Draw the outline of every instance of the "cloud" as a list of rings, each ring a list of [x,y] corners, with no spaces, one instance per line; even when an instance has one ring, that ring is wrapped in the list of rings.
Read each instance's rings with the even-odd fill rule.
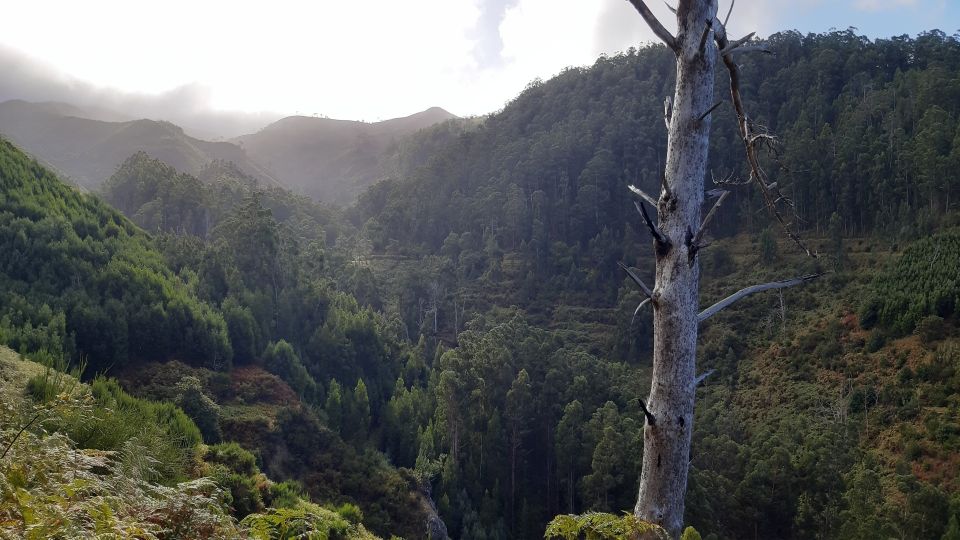
[[[267,4],[252,0],[96,0],[90,3],[65,0],[32,0],[4,6],[4,21],[17,21],[4,27],[0,43],[31,55],[15,69],[0,70],[0,98],[84,100],[194,126],[216,111],[280,111],[286,114],[321,114],[338,118],[373,120],[401,116],[439,104],[457,114],[481,114],[497,110],[535,78],[548,79],[568,66],[591,65],[599,54],[612,54],[656,39],[632,6],[625,0],[373,0],[362,2],[335,2],[331,0],[273,0]],[[814,32],[858,22],[878,28],[876,11],[865,15],[859,9],[884,9],[916,3],[921,0],[738,0],[727,30],[736,38],[755,30],[761,37],[789,27]],[[669,30],[675,28],[675,19],[661,0],[647,0],[650,7]],[[725,15],[730,0],[720,0],[719,11]],[[906,18],[889,24],[902,27]]]
[[[474,51],[474,56],[480,68],[485,69],[503,66],[502,52],[503,44],[499,29],[507,10],[515,6],[519,0],[488,0],[479,4],[480,15],[477,21],[474,36],[476,40],[476,45]]]
[[[277,0],[267,3],[238,0],[176,0],[145,2],[102,0],[92,2],[34,0],[4,6],[4,20],[21,23],[6,25],[0,41],[56,66],[74,78],[127,92],[155,94],[190,86],[211,109],[279,110],[372,119],[394,113],[398,103],[427,107],[439,103],[442,93],[454,90],[445,82],[465,70],[475,69],[475,38],[469,37],[481,13],[475,0],[459,1],[441,0],[346,2]]]
[[[97,86],[64,73],[48,63],[6,46],[0,45],[0,102],[12,99],[23,99],[36,102],[50,101],[68,103],[95,111],[98,118],[114,121],[142,118],[169,120],[186,128],[194,134],[210,138],[226,138],[254,131],[281,117],[276,113],[262,112],[250,113],[231,111],[215,111],[211,106],[211,89],[196,83],[179,86],[167,91],[154,94],[121,91],[114,88]]]

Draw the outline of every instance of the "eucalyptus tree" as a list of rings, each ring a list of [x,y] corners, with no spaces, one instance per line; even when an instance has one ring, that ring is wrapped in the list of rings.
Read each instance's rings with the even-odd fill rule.
[[[654,287],[649,288],[632,268],[622,267],[647,296],[638,309],[649,303],[653,309],[654,343],[651,391],[646,400],[639,400],[646,418],[643,461],[638,499],[634,512],[638,518],[661,525],[676,538],[683,527],[684,501],[689,468],[696,386],[709,374],[696,374],[696,347],[699,324],[739,299],[756,292],[793,286],[814,279],[814,275],[748,287],[702,311],[699,306],[699,251],[705,247],[704,235],[708,224],[730,192],[719,188],[705,194],[705,180],[708,176],[708,156],[711,113],[724,103],[714,98],[714,72],[719,58],[730,74],[730,98],[734,106],[750,172],[748,183],[756,185],[772,215],[796,244],[813,257],[778,208],[785,199],[760,165],[761,147],[773,139],[745,114],[740,94],[740,71],[732,56],[741,52],[764,49],[748,35],[739,40],[728,41],[726,27],[733,4],[722,23],[718,17],[718,0],[680,0],[674,12],[678,23],[676,35],[665,29],[642,0],[629,0],[660,40],[676,55],[676,79],[674,95],[664,101],[664,120],[668,131],[667,156],[659,194],[656,198],[631,185],[631,189],[639,198],[636,205],[653,239],[656,262]],[[706,194],[717,198],[705,217],[701,213]],[[656,223],[647,210],[647,203],[657,209]]]

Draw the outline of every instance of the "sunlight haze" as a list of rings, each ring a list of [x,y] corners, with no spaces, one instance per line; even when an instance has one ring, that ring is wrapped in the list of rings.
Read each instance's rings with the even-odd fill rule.
[[[602,53],[612,54],[649,41],[653,36],[625,0],[420,0],[412,2],[349,2],[280,0],[273,2],[200,1],[136,2],[117,0],[80,2],[50,1],[7,2],[4,18],[25,23],[5,27],[0,42],[68,82],[138,94],[175,93],[183,108],[327,116],[372,121],[405,115],[437,105],[461,116],[484,114],[500,109],[534,78],[549,78],[568,66],[589,65]],[[793,27],[805,32],[852,26],[873,38],[940,27],[950,35],[960,26],[955,3],[942,0],[849,0],[842,3],[807,0],[801,2],[740,0],[730,24],[733,34],[756,30],[762,35]],[[662,2],[652,2],[652,9],[665,21],[671,20]]]

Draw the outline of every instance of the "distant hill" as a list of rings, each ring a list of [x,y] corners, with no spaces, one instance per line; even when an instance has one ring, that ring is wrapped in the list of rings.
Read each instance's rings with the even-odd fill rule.
[[[83,108],[58,102],[35,103],[19,100],[0,102],[0,133],[14,141],[22,148],[79,186],[90,189],[96,188],[113,173],[126,158],[139,151],[144,151],[177,169],[196,174],[212,160],[225,160],[234,162],[244,171],[263,180],[271,180],[264,170],[249,159],[237,145],[227,142],[209,142],[189,136],[179,126],[166,122],[142,119],[133,121],[119,113],[97,108]]]
[[[323,201],[344,204],[352,202],[359,193],[382,176],[381,157],[396,140],[420,130],[457,117],[441,108],[435,107],[409,116],[373,123],[298,116],[284,118],[255,133],[234,139],[252,159],[263,165],[275,178],[287,187]]]

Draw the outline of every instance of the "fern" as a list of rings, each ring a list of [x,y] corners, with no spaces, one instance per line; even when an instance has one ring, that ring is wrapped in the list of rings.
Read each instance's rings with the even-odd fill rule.
[[[547,539],[576,540],[633,540],[641,537],[670,539],[669,534],[662,528],[655,524],[638,519],[631,514],[625,514],[621,516],[605,513],[589,512],[578,516],[572,515],[562,515],[555,517],[548,525],[543,536]]]

